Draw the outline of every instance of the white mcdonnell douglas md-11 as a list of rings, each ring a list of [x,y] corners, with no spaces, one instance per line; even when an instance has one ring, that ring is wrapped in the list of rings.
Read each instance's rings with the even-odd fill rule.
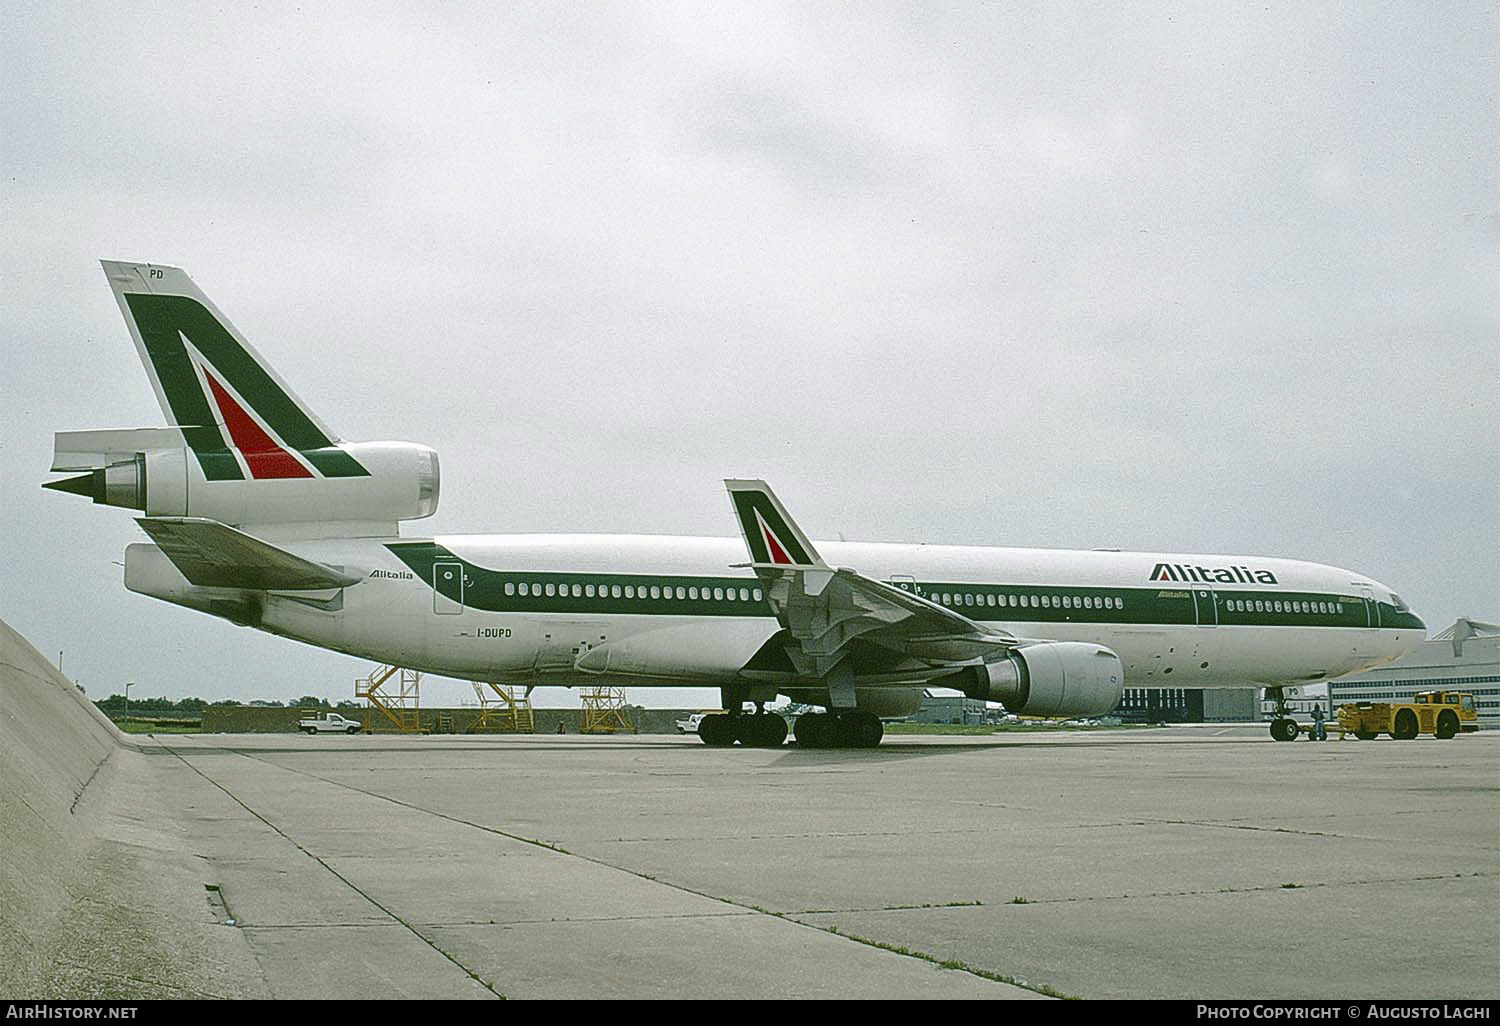
[[[420,443],[343,441],[297,396],[181,269],[105,260],[105,271],[168,423],[167,427],[58,432],[52,471],[84,473],[45,486],[145,514],[137,520],[153,543],[127,547],[124,584],[133,591],[326,649],[457,678],[522,686],[579,684],[720,687],[728,714],[704,718],[698,734],[709,745],[781,746],[786,722],[763,707],[780,695],[827,710],[799,717],[795,740],[811,747],[869,747],[882,739],[881,719],[914,712],[928,687],[951,688],[1026,716],[1096,716],[1115,708],[1126,684],[1141,687],[1267,687],[1281,710],[1270,731],[1279,741],[1295,738],[1298,725],[1285,714],[1282,687],[1366,669],[1399,657],[1425,640],[1424,624],[1393,591],[1363,573],[1273,557],[812,542],[762,481],[726,481],[741,539],[628,535],[485,535],[402,537],[398,524],[432,515],[440,495],[438,454]]]

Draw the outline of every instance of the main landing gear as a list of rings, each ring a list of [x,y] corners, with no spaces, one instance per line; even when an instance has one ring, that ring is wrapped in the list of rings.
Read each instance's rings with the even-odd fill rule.
[[[795,737],[801,748],[876,748],[883,738],[883,724],[875,714],[854,710],[836,710],[828,713],[805,713],[798,718]],[[755,713],[734,713],[706,715],[700,722],[697,735],[710,747],[729,747],[737,742],[746,747],[777,748],[784,743],[788,735],[787,723],[780,715],[759,711]]]
[[[785,720],[780,715],[759,710],[753,714],[737,712],[704,716],[699,725],[698,732],[700,739],[709,746],[726,747],[738,742],[745,747],[759,747],[772,748],[781,747],[788,735],[788,728]]]
[[[837,709],[827,713],[805,713],[798,718],[795,735],[798,745],[807,748],[876,748],[883,737],[883,724],[876,715],[865,711]]]
[[[1268,687],[1266,691],[1266,697],[1275,703],[1275,716],[1270,725],[1271,736],[1277,741],[1295,741],[1300,731],[1300,726],[1290,715],[1290,708],[1286,701],[1283,687]]]

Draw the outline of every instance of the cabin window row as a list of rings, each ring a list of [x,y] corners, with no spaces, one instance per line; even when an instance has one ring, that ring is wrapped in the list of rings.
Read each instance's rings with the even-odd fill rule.
[[[1115,596],[1028,595],[996,594],[941,593],[934,596],[935,600],[944,606],[975,606],[1015,608],[1054,608],[1099,610],[1108,609],[1123,610],[1123,599]]]
[[[1226,602],[1230,612],[1263,613],[1291,613],[1332,615],[1340,612],[1339,604],[1323,601],[1283,600],[1252,600],[1230,599]]]
[[[503,591],[507,596],[536,597],[609,598],[633,600],[656,600],[761,602],[765,596],[761,588],[640,585],[566,584],[519,582],[505,582]]]

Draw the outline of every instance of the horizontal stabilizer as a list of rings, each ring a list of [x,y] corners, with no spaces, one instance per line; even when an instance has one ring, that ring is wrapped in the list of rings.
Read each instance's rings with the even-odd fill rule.
[[[180,430],[176,427],[113,429],[56,432],[54,436],[54,456],[51,470],[55,472],[80,471],[102,469],[116,463],[133,459],[136,453],[154,449],[180,448],[185,444]]]
[[[147,517],[136,520],[189,582],[196,586],[264,590],[316,590],[341,588],[359,582],[363,578],[334,567],[308,560],[217,521],[200,518]]]

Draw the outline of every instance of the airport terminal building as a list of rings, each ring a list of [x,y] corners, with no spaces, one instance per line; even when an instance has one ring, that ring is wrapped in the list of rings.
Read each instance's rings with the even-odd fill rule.
[[[1335,708],[1342,703],[1362,701],[1382,702],[1409,701],[1416,692],[1437,689],[1452,689],[1474,693],[1482,730],[1500,729],[1500,625],[1460,618],[1453,626],[1430,638],[1417,649],[1401,659],[1377,669],[1333,680],[1328,683],[1330,704]]]

